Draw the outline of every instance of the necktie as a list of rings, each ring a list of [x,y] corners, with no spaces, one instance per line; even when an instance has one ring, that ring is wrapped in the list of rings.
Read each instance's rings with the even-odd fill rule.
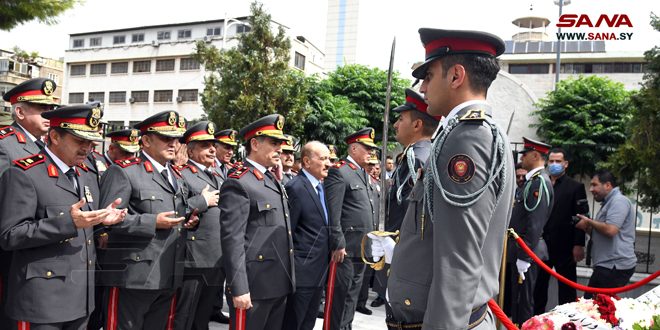
[[[42,140],[38,139],[36,141],[35,139],[35,144],[41,149],[43,149],[45,146],[44,142]]]
[[[207,169],[204,169],[204,173],[208,176],[211,181],[213,181],[215,180],[215,176],[213,171],[209,168],[205,168]]]
[[[170,181],[169,176],[167,169],[164,169],[161,173],[161,174],[165,181],[167,183],[176,191],[177,189],[176,184],[176,180],[173,180],[173,182]]]
[[[75,170],[72,168],[71,168],[65,173],[68,178],[70,181],[75,191],[77,196],[80,197],[79,188],[78,189],[79,186],[77,180],[77,176]]]
[[[328,215],[325,200],[323,186],[320,182],[319,184],[317,184],[316,188],[324,213],[324,218],[326,225],[328,222]]]
[[[279,191],[280,191],[281,193],[282,189],[279,182],[276,178],[274,174],[271,171],[267,170],[266,171],[265,175],[277,186]]]

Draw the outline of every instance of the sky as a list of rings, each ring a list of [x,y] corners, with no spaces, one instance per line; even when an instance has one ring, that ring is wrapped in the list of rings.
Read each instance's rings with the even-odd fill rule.
[[[511,23],[515,18],[526,16],[539,16],[548,18],[551,22],[546,31],[553,39],[556,31],[555,23],[558,17],[558,6],[554,5],[553,0],[407,0],[403,1],[381,0],[358,0],[360,4],[358,46],[358,63],[387,69],[392,41],[396,37],[395,69],[407,75],[413,63],[422,60],[424,54],[417,30],[421,27],[487,31],[507,40],[520,30]],[[21,25],[10,31],[0,31],[0,49],[10,49],[16,46],[28,51],[38,51],[43,57],[62,58],[69,42],[69,34],[140,26],[208,20],[245,16],[249,14],[250,0],[86,0],[60,16],[58,25],[47,25],[36,21]],[[660,0],[572,0],[569,5],[564,6],[564,14],[585,14],[594,20],[600,15],[626,14],[634,27],[617,29],[597,28],[563,29],[563,32],[634,32],[632,40],[607,42],[606,50],[643,51],[660,44],[660,33],[654,31],[648,23],[651,11],[660,16]],[[263,0],[264,7],[272,15],[272,19],[290,28],[293,35],[302,35],[321,49],[325,48],[327,0]]]

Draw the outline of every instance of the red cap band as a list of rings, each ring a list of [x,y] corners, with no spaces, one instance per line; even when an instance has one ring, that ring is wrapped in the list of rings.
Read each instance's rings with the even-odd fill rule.
[[[371,139],[370,135],[361,135],[353,137],[345,142],[348,144],[354,143],[359,141],[357,140],[366,139]]]
[[[82,125],[86,125],[88,126],[87,118],[51,118],[50,121],[50,127],[58,127],[63,123],[73,124]]]
[[[442,38],[433,41],[425,45],[426,56],[427,58],[436,50],[443,47],[449,47],[450,52],[472,51],[476,51],[488,53],[496,57],[497,52],[495,46],[489,43],[478,40],[471,39],[449,38]]]
[[[245,134],[244,140],[246,141],[253,137],[259,132],[262,131],[279,130],[273,125],[269,125],[265,126],[259,127]]]
[[[43,91],[41,90],[30,90],[12,96],[11,98],[10,96],[10,103],[13,104],[14,104],[18,102],[18,98],[24,96],[30,96],[41,95],[45,97],[46,98],[47,96],[43,94]]]

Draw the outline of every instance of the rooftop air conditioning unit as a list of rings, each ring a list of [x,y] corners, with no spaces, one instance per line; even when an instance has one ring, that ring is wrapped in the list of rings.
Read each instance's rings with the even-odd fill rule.
[[[211,42],[212,40],[212,36],[206,35],[208,36],[204,36],[203,39],[205,42]]]
[[[134,103],[135,102],[135,98],[131,97],[129,99],[129,103]]]
[[[183,100],[182,96],[177,96],[176,99],[177,103],[181,103]]]
[[[158,40],[153,40],[152,42],[152,46],[157,47],[161,44],[160,43]]]

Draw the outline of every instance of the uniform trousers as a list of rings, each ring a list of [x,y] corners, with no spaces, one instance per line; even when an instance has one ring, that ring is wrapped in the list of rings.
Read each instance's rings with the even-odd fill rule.
[[[263,330],[282,329],[286,307],[287,296],[282,297],[267,299],[252,299],[251,302],[253,307],[247,310],[245,314],[246,315],[245,328],[247,330]],[[227,302],[230,309],[231,328],[235,329],[236,319],[235,310],[233,306],[233,300],[229,299]]]
[[[0,329],[11,329],[15,322],[8,317],[5,311],[5,307],[7,295],[7,280],[9,272],[11,262],[12,252],[0,249]]]
[[[176,302],[175,289],[146,290],[138,289],[130,289],[115,287],[107,287],[106,292],[105,299],[103,308],[104,318],[106,322],[105,330],[168,329],[173,329],[174,325],[174,317]]]
[[[350,329],[354,316],[360,291],[362,285],[363,277],[366,265],[359,259],[345,258],[342,263],[338,263],[337,267],[331,315],[331,330]]]
[[[72,321],[67,322],[55,323],[42,324],[23,321],[13,321],[13,327],[9,329],[26,330],[85,330],[87,326],[88,318],[90,317],[86,316]]]
[[[312,330],[315,325],[318,312],[318,307],[321,301],[321,298],[323,287],[297,287],[295,293],[291,295],[287,298],[287,304],[283,330]]]
[[[208,325],[212,313],[215,300],[219,295],[220,287],[224,279],[224,275],[219,268],[185,268],[182,286],[177,293],[177,299],[175,317],[175,330],[203,330],[208,329]]]
[[[505,306],[509,306],[505,311],[510,317],[512,321],[520,326],[526,321],[533,316],[534,304],[534,289],[538,272],[538,266],[533,262],[525,274],[525,280],[520,284],[518,283],[519,275],[515,263],[507,263],[505,295]]]

